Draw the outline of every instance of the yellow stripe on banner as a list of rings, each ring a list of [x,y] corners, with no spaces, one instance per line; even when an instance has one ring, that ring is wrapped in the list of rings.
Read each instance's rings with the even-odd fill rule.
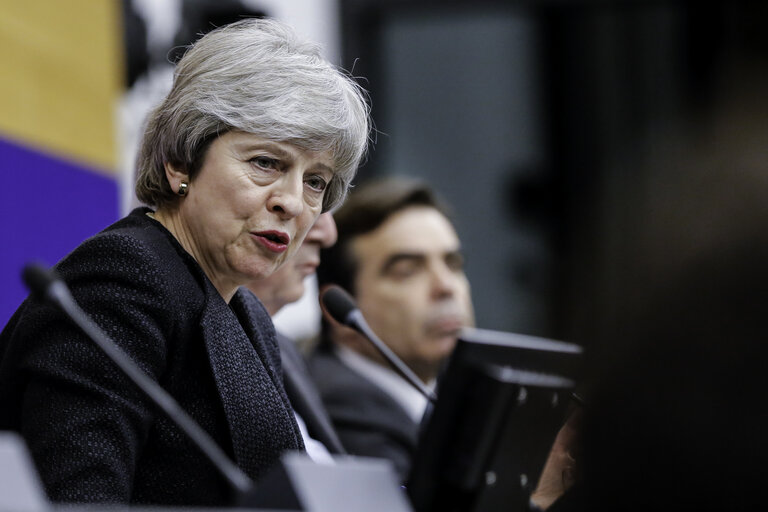
[[[108,172],[117,173],[115,126],[117,100],[122,91],[123,63],[120,0],[0,0],[0,132],[30,145],[86,163]]]

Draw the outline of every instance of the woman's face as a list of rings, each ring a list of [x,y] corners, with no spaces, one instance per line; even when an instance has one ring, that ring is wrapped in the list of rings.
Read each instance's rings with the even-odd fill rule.
[[[325,188],[333,175],[333,160],[330,152],[311,152],[288,143],[270,141],[249,133],[232,131],[215,139],[207,151],[201,169],[189,187],[187,195],[181,198],[172,231],[198,262],[221,294],[228,300],[238,286],[270,275],[300,247],[307,232],[321,213]],[[167,173],[171,185],[175,191],[185,176],[167,165]]]

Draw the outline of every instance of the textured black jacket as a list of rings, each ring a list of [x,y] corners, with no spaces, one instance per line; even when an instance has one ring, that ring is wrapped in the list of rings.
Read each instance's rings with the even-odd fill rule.
[[[80,245],[55,267],[79,304],[114,341],[153,379],[161,384],[247,474],[257,480],[287,450],[304,448],[284,387],[273,325],[264,307],[249,292],[239,291],[227,305],[199,266],[166,229],[146,215],[147,209],[141,208]],[[223,479],[173,423],[150,407],[134,386],[98,348],[53,308],[27,298],[0,335],[0,429],[17,430],[24,436],[50,498],[55,501],[212,505],[227,504],[230,492]]]

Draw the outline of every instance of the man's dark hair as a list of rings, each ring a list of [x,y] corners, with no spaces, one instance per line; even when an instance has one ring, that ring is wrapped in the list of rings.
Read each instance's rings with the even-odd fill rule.
[[[422,206],[434,208],[450,219],[450,211],[441,198],[423,181],[409,177],[392,176],[368,182],[353,190],[349,197],[339,210],[333,213],[338,230],[338,240],[335,245],[321,252],[321,263],[317,271],[319,286],[334,283],[347,290],[354,296],[356,292],[354,284],[359,265],[351,251],[351,244],[358,237],[375,230],[394,214],[409,207]]]

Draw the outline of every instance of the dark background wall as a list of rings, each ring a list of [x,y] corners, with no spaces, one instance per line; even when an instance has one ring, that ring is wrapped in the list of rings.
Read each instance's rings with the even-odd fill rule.
[[[360,182],[386,172],[426,177],[454,205],[456,225],[464,243],[479,326],[570,339],[587,344],[607,336],[639,283],[665,266],[684,265],[686,255],[723,230],[707,211],[730,190],[729,200],[739,204],[745,194],[760,195],[762,187],[740,178],[766,176],[768,111],[764,99],[768,50],[763,29],[768,19],[764,0],[340,0],[342,66],[360,78],[370,92],[378,134],[374,150],[359,175]],[[63,174],[52,198],[40,191],[52,188],[36,171],[62,155],[43,151],[44,158],[32,161],[41,148],[18,147],[18,139],[5,137],[7,157],[0,165],[2,171],[33,180],[27,186],[6,187],[4,240],[8,245],[0,304],[0,321],[4,322],[26,294],[17,276],[21,263],[34,258],[52,263],[119,214],[114,164],[99,165],[100,172],[82,174],[99,185],[98,193]],[[169,29],[171,44],[181,45],[202,29],[245,15],[273,14],[274,3],[197,0],[183,3],[180,26]],[[140,20],[125,0],[121,19],[109,18],[124,27],[124,87],[131,87],[147,71],[174,58],[167,47],[152,55]],[[86,212],[85,218],[45,233],[24,227],[18,212],[32,208],[42,220],[63,217],[57,208],[30,207],[31,197],[48,205],[58,197],[66,213]],[[74,205],[62,187],[79,189],[85,196]],[[27,115],[5,121],[15,128]],[[30,27],[42,22],[30,16]],[[59,84],[60,79],[33,82]],[[22,69],[14,60],[8,69]]]
[[[702,213],[691,207],[675,214],[675,207],[728,187],[728,170],[744,152],[735,149],[701,157],[713,133],[738,132],[731,142],[750,138],[753,148],[763,147],[767,114],[753,94],[746,109],[732,104],[766,67],[768,48],[760,29],[768,18],[763,2],[741,1],[426,1],[342,0],[343,65],[366,79],[379,132],[376,147],[359,176],[360,181],[385,173],[403,173],[426,177],[454,205],[458,230],[465,247],[479,326],[570,339],[586,343],[605,335],[643,275],[654,273],[660,262],[677,260],[691,245],[677,237],[678,247],[658,245],[673,214],[693,223]],[[712,169],[724,171],[725,181],[706,179]],[[660,213],[660,198],[664,198],[666,213]],[[703,236],[718,236],[703,226]],[[706,209],[706,201],[699,200],[696,208]],[[728,115],[740,109],[748,116]]]

